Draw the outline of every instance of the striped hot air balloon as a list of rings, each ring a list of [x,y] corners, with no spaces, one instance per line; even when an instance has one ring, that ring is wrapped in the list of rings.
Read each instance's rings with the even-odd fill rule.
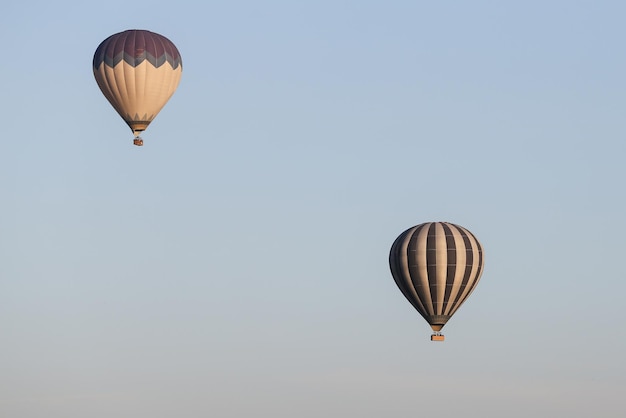
[[[409,228],[396,239],[391,248],[389,259],[392,276],[401,291],[408,300],[430,325],[434,332],[430,340],[442,341],[444,337],[440,332],[443,327],[473,291],[479,280],[483,270],[484,260],[482,246],[470,231],[460,226],[446,222],[428,222]]]
[[[143,145],[139,134],[145,130],[177,89],[182,73],[182,62],[180,54],[175,45],[164,36],[145,30],[129,30],[113,35],[104,40],[97,48],[93,58],[93,72],[98,85],[106,98],[129,126],[135,136],[134,145]]]

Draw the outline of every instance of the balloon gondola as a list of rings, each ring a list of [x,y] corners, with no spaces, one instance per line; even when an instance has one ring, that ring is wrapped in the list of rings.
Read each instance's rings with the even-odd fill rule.
[[[484,265],[483,247],[470,231],[460,226],[446,222],[428,222],[407,229],[396,239],[391,248],[389,258],[391,273],[399,289],[410,303],[428,323],[434,332],[431,336],[431,341],[445,341],[441,330],[472,292],[480,279]]]
[[[139,136],[149,125],[174,93],[180,81],[182,70],[182,61],[179,51],[171,41],[162,35],[145,30],[128,30],[110,36],[101,43],[96,50],[93,59],[93,71],[97,84],[108,101],[129,126],[135,137],[133,143],[139,146],[143,145],[143,141]]]

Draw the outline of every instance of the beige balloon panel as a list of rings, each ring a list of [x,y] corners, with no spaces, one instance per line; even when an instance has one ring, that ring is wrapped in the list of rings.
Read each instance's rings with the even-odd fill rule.
[[[98,69],[94,69],[94,74],[97,82],[104,95],[115,109],[130,127],[136,137],[145,130],[174,93],[180,81],[182,73],[182,65],[174,69],[167,62],[157,68],[147,60],[136,66],[132,66],[122,60],[115,67],[110,67],[103,62]]]

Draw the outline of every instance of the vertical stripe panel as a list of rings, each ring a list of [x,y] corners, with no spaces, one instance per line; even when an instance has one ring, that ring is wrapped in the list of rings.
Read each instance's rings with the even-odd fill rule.
[[[441,223],[445,233],[447,254],[448,258],[447,263],[447,268],[444,300],[444,304],[447,304],[452,287],[453,281],[455,276],[456,268],[456,244],[451,229],[450,225],[446,223]]]
[[[429,278],[431,289],[431,295],[433,292],[433,285],[434,287],[434,293],[433,297],[434,311],[434,315],[441,315],[443,307],[446,285],[448,269],[448,251],[445,231],[441,223],[438,222],[434,224],[435,251],[436,257],[436,276]]]
[[[408,248],[410,240],[416,229],[420,229],[419,225],[406,231],[394,242],[390,255],[390,264],[393,276],[400,290],[418,312],[424,313],[424,306],[418,296],[413,285],[409,271]]]
[[[451,312],[454,313],[460,304],[460,303],[466,294],[466,287],[471,278],[470,275],[472,271],[472,267],[474,262],[473,257],[473,252],[469,241],[464,231],[463,230],[459,230],[461,233],[465,248],[466,259],[466,263],[463,267],[464,272],[463,277],[461,281],[459,292],[453,303],[452,302]]]
[[[428,259],[432,255],[428,253],[428,240],[433,223],[429,223],[424,225],[416,235],[411,239],[410,250],[414,253],[409,256],[410,268],[412,280],[417,293],[425,308],[425,314],[429,315],[433,315],[434,311],[429,280],[431,266]],[[431,259],[430,262],[434,263],[435,259]]]
[[[464,239],[466,243],[470,248],[468,252],[468,259],[470,252],[472,261],[471,265],[468,264],[469,273],[468,274],[469,277],[461,295],[458,301],[452,311],[452,314],[458,310],[458,309],[470,295],[476,287],[482,273],[483,258],[482,257],[482,248],[477,240],[470,232],[463,228],[462,228],[464,235]]]
[[[448,224],[450,231],[453,245],[455,249],[456,259],[454,273],[451,277],[448,277],[449,294],[446,300],[446,305],[444,311],[444,315],[450,315],[452,309],[459,294],[465,273],[466,259],[467,261],[465,244],[458,228],[454,225]]]

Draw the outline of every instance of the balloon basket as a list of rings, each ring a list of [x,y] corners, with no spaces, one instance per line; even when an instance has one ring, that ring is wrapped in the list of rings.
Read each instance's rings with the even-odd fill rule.
[[[133,144],[136,146],[143,146],[143,139],[139,138],[141,137],[136,137],[135,139],[134,137]]]
[[[445,339],[444,335],[440,334],[432,334],[431,337],[431,341],[444,341]]]

